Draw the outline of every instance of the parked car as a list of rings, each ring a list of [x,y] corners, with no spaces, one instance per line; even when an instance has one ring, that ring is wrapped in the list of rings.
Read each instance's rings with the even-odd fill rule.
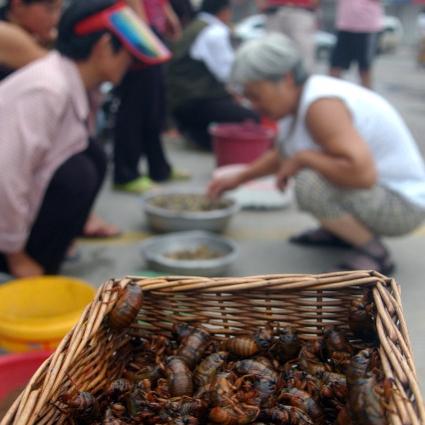
[[[233,33],[237,41],[242,42],[260,37],[265,34],[266,15],[262,14],[257,14],[248,17],[235,25]],[[315,34],[315,43],[316,55],[318,59],[326,59],[336,42],[336,38],[334,34],[327,32],[318,30]]]
[[[402,25],[399,19],[393,16],[385,16],[383,20],[383,30],[378,34],[377,53],[387,53],[395,51],[402,39],[403,35],[403,30]],[[266,15],[262,14],[257,14],[248,17],[235,25],[233,32],[237,42],[242,42],[260,37],[265,34]],[[317,30],[314,37],[316,54],[317,59],[326,60],[329,56],[336,42],[336,38],[335,34],[325,31]]]
[[[377,49],[378,53],[387,53],[394,52],[400,44],[403,38],[404,33],[403,28],[401,22],[397,17],[385,15],[383,19],[383,27],[381,31],[378,36]]]

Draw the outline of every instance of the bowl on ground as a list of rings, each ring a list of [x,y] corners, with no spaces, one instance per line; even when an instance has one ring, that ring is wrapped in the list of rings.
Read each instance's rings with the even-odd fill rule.
[[[173,189],[169,190],[159,191],[146,195],[143,199],[144,210],[148,225],[154,230],[158,232],[170,232],[199,230],[215,232],[223,232],[233,216],[240,209],[234,200],[227,198],[223,198],[214,202],[210,201],[205,195],[205,191],[190,189],[183,190]]]
[[[201,231],[193,231],[189,232],[177,232],[151,238],[142,243],[142,252],[149,268],[168,274],[173,274],[185,276],[220,276],[225,275],[238,256],[238,247],[233,241],[219,236],[213,233]]]

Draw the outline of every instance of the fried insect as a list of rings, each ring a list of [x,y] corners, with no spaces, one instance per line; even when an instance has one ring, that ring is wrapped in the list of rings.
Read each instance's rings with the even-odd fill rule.
[[[302,409],[292,406],[279,405],[278,407],[263,410],[260,416],[260,419],[266,422],[279,425],[313,425],[314,423],[311,419]]]
[[[183,358],[177,356],[173,356],[167,359],[165,373],[167,377],[169,390],[172,397],[187,396],[191,396],[193,393],[193,389],[192,374],[186,363]]]
[[[290,327],[279,328],[278,338],[276,342],[273,346],[271,350],[272,354],[279,359],[280,363],[285,363],[297,357],[301,348],[301,343],[295,330]]]
[[[312,398],[310,394],[305,391],[300,390],[295,388],[289,389],[283,389],[280,393],[278,397],[278,401],[285,405],[297,407],[301,409],[310,416],[311,419],[317,424],[322,425],[325,423],[325,419],[324,412],[321,406]]]
[[[136,317],[142,305],[143,297],[141,288],[136,284],[131,282],[123,289],[119,289],[119,296],[115,305],[109,314],[109,324],[112,328],[117,330],[129,327]]]
[[[352,300],[349,310],[348,321],[350,329],[356,337],[368,342],[376,342],[377,336],[375,321],[375,306],[372,298],[372,294],[370,290],[366,290],[361,299],[356,299]]]
[[[239,336],[232,338],[227,341],[226,348],[232,353],[244,357],[248,357],[256,354],[262,350],[266,350],[272,345],[273,339],[274,334],[272,325],[269,325],[264,328],[261,328],[256,331],[250,336]]]
[[[324,344],[324,352],[337,372],[344,372],[350,361],[353,354],[354,350],[344,331],[334,326],[330,325],[325,328],[324,333],[323,346]]]
[[[191,370],[193,370],[201,358],[210,338],[210,332],[205,328],[201,326],[194,328],[182,341],[177,351],[177,356],[181,357],[184,360]]]
[[[226,425],[243,425],[252,423],[257,417],[259,413],[259,409],[253,406],[241,405],[237,405],[236,403],[229,401],[228,405],[222,406],[217,406],[211,409],[209,415],[209,420],[213,423],[221,424]]]
[[[133,386],[129,380],[124,378],[120,378],[111,382],[109,386],[106,391],[107,397],[116,402],[118,401],[122,401],[126,396],[132,392]]]
[[[213,353],[206,357],[197,367],[194,372],[193,376],[195,385],[199,388],[211,383],[217,372],[227,359],[229,353],[222,351]]]
[[[100,418],[100,410],[99,405],[96,399],[90,392],[82,391],[78,391],[74,389],[59,396],[57,400],[67,406],[67,410],[65,413],[69,415],[77,421],[85,424],[86,423],[94,422],[96,420]]]

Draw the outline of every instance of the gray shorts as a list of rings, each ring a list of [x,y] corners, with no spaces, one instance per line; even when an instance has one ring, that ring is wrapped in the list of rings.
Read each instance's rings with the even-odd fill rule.
[[[297,174],[295,181],[295,191],[299,209],[311,213],[318,221],[336,219],[348,214],[354,217],[377,235],[388,236],[398,236],[413,232],[425,219],[425,210],[411,203],[395,192],[378,184],[370,189],[349,189],[337,187],[316,172],[306,169]]]

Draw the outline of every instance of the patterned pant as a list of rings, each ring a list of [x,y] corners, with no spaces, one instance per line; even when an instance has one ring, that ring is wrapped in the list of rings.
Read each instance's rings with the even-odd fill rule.
[[[336,219],[348,214],[352,216],[362,223],[376,235],[389,236],[399,236],[411,232],[425,220],[425,210],[409,202],[396,193],[382,186],[377,185],[369,189],[350,189],[337,187],[320,175],[310,169],[299,172],[295,179],[295,192],[299,208],[311,214],[320,221]]]

